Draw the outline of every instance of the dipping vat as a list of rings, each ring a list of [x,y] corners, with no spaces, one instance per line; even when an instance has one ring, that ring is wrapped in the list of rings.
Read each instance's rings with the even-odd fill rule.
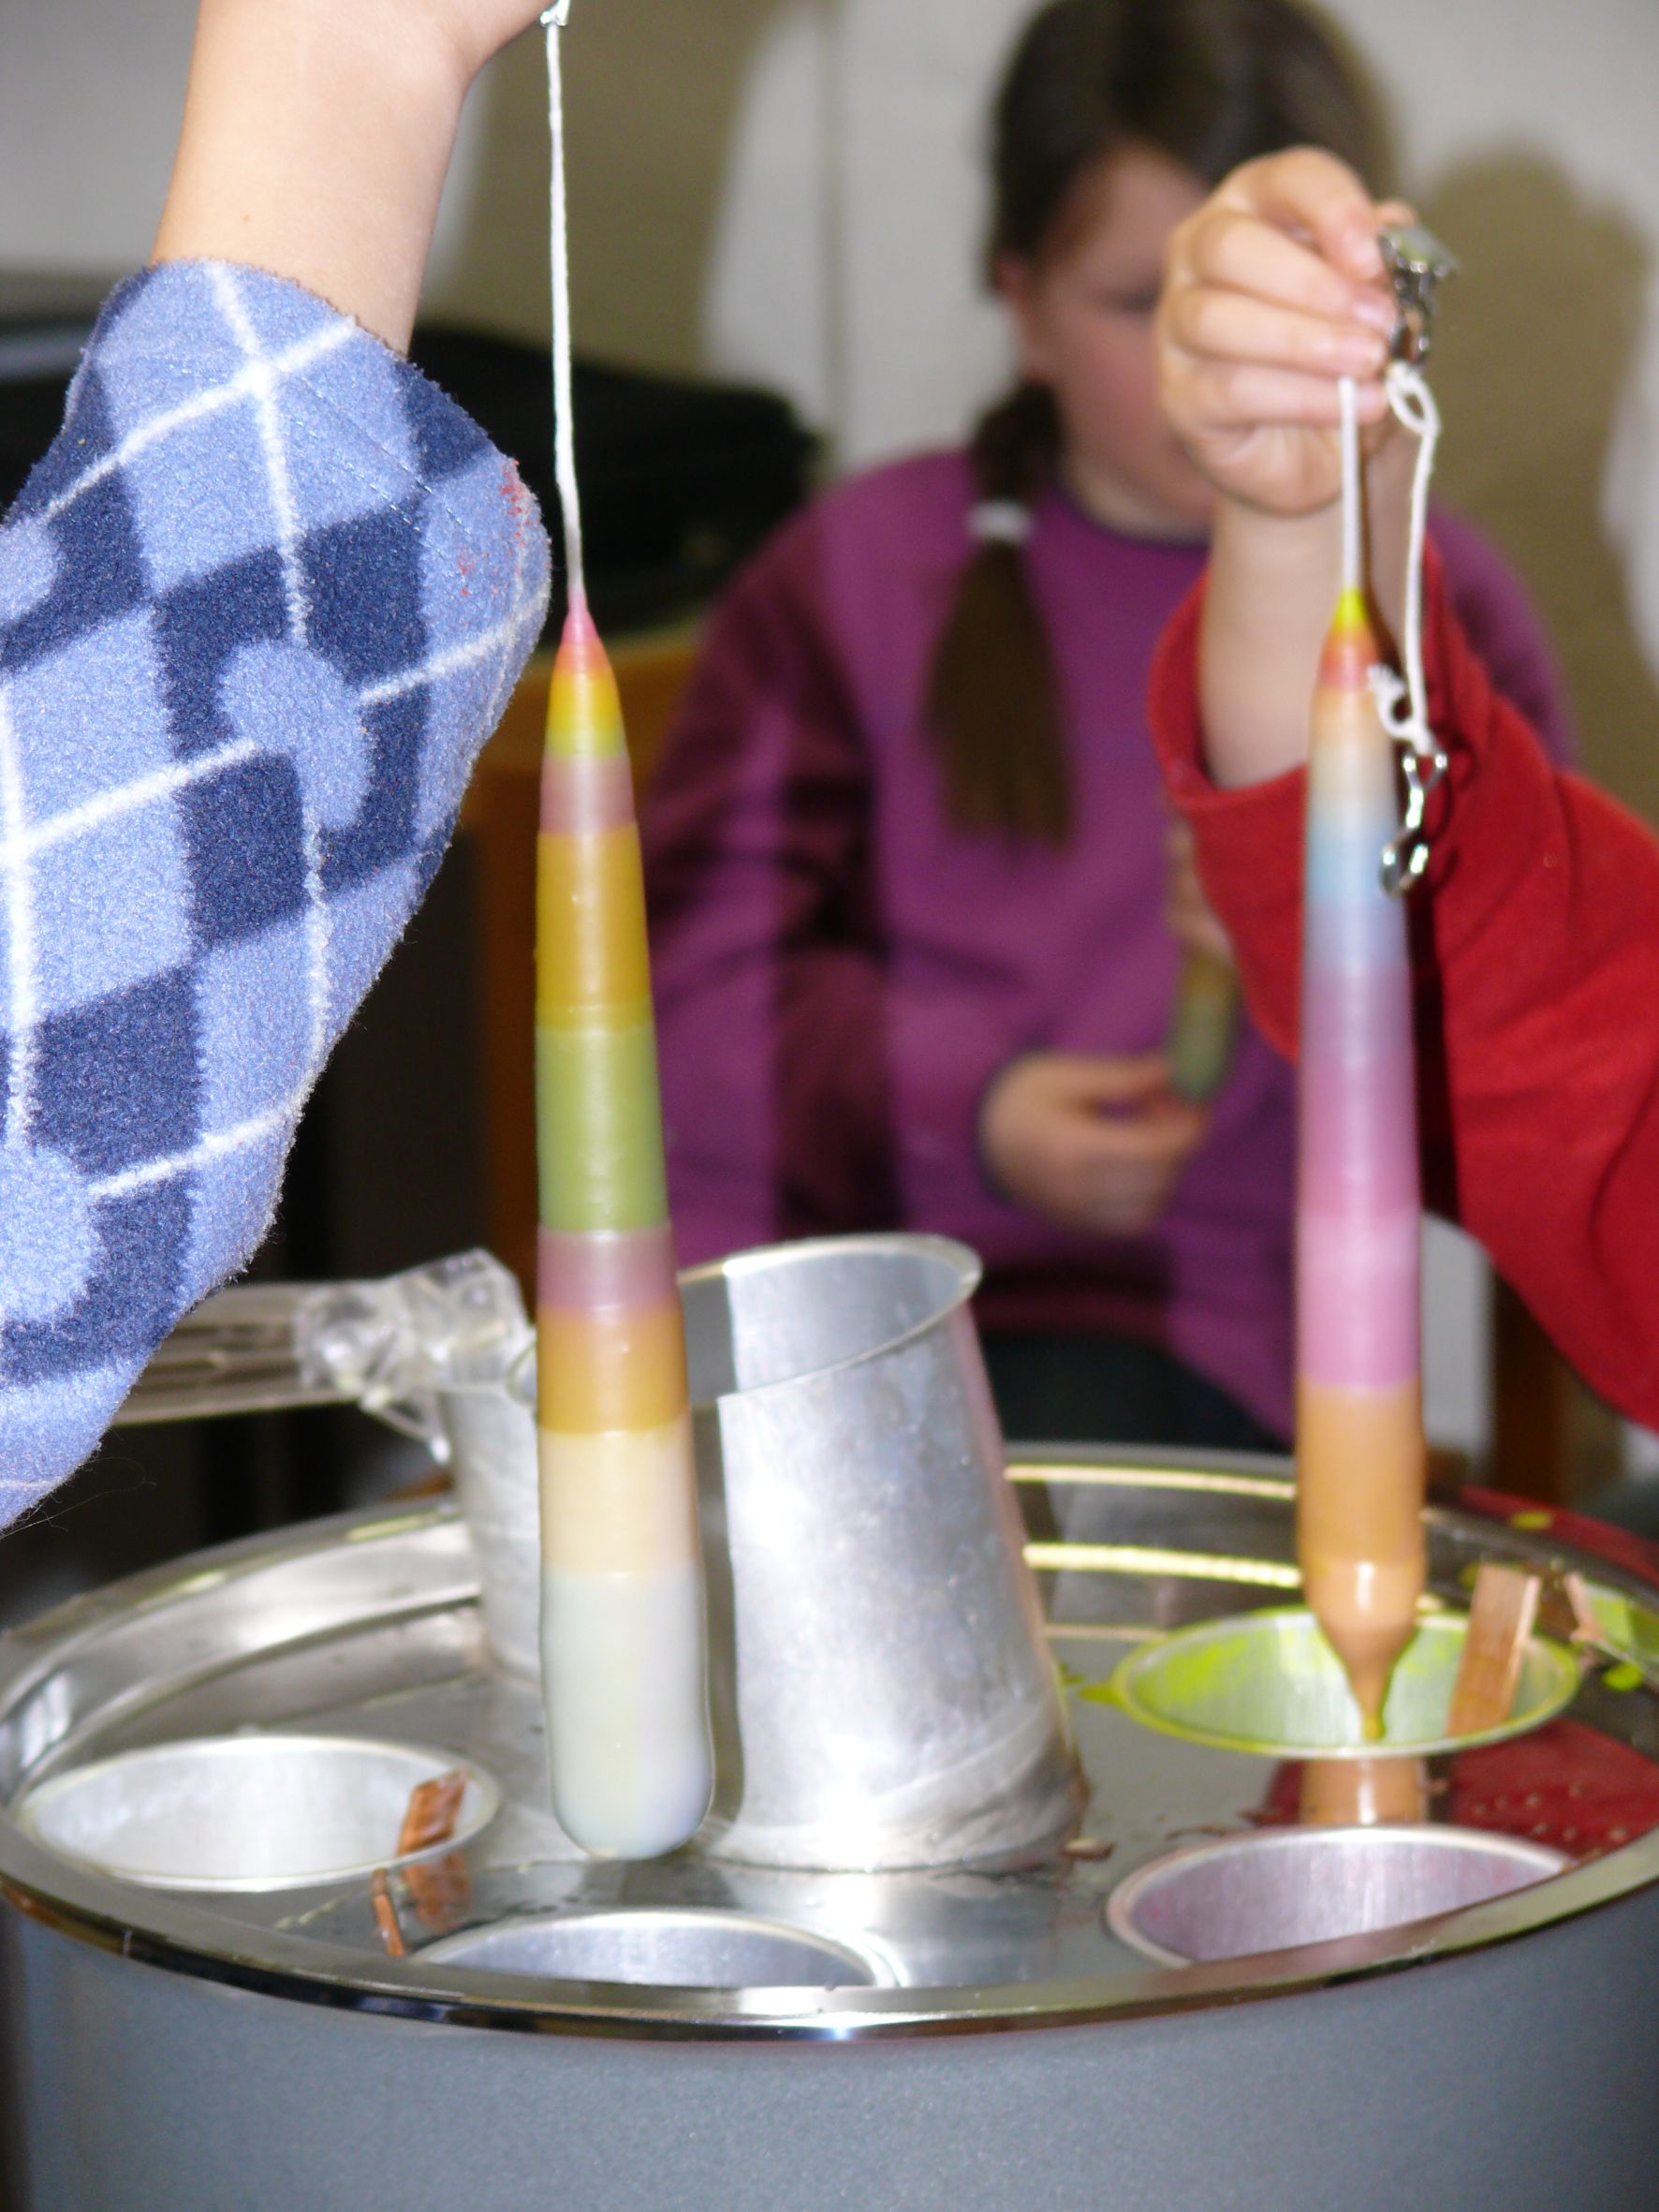
[[[1565,1871],[1426,1922],[1200,1966],[1158,1966],[1114,1935],[1108,1908],[1119,1885],[1173,1851],[1292,1822],[1305,1778],[1292,1762],[1196,1745],[1138,1724],[1106,1688],[1120,1660],[1151,1634],[1293,1596],[1291,1485],[1277,1463],[1017,1454],[1016,1475],[1090,1797],[1070,1838],[985,1865],[858,1874],[736,1865],[690,1851],[640,1866],[582,1862],[549,1816],[535,1689],[490,1664],[465,1530],[448,1505],[358,1516],[195,1558],[66,1607],[0,1644],[0,1966],[7,2144],[16,2212],[331,2212],[377,2202],[409,2212],[563,2203],[589,2212],[841,2212],[848,2203],[955,2212],[1064,2205],[1371,2212],[1427,2202],[1528,2212],[1650,2212],[1659,2136],[1659,2039],[1652,2026],[1659,1913],[1659,1579],[1634,1550],[1577,1522],[1516,1527],[1502,1511],[1430,1512],[1431,1593],[1455,1607],[1485,1557],[1577,1571],[1592,1592],[1598,1631],[1571,1705],[1535,1733],[1426,1762],[1426,1820],[1547,1846]],[[363,1877],[237,1891],[140,1887],[49,1850],[14,1816],[34,1790],[119,1754],[249,1730],[448,1752],[500,1790],[501,1808],[423,1883],[389,1874],[408,1955],[387,1956]],[[683,1979],[727,1960],[803,1979],[709,1987]]]

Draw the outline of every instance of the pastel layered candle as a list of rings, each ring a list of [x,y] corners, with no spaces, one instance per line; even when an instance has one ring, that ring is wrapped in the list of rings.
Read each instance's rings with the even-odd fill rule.
[[[1358,592],[1345,592],[1326,645],[1314,705],[1308,777],[1297,1215],[1298,1548],[1306,1598],[1347,1672],[1369,1733],[1377,1733],[1390,1669],[1412,1634],[1426,1569],[1421,1517],[1426,1468],[1420,1391],[1420,1207],[1410,975],[1404,907],[1383,889],[1379,863],[1399,818],[1393,754],[1368,685],[1376,650]]]
[[[562,1825],[585,1849],[604,1856],[650,1857],[683,1843],[702,1821],[712,1790],[696,1482],[683,1320],[668,1209],[640,855],[630,773],[614,677],[585,608],[578,602],[570,613],[553,673],[544,757],[537,878],[536,1047],[539,1213],[537,1287],[537,1417],[543,1564],[542,1659],[552,1795]]]

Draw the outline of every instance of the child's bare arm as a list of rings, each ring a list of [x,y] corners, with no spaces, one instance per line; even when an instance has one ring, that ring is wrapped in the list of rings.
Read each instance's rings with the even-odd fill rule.
[[[300,282],[397,348],[405,346],[412,327],[433,227],[464,96],[476,73],[497,49],[536,19],[536,0],[201,0],[179,151],[154,252],[155,260],[222,259],[254,266]]]

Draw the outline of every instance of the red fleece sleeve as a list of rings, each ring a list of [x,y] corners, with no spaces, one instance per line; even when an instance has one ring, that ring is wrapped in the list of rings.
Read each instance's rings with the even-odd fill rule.
[[[1427,1179],[1431,1191],[1480,1242],[1589,1382],[1636,1419],[1659,1427],[1659,841],[1640,823],[1580,778],[1553,769],[1525,720],[1499,696],[1446,606],[1436,564],[1431,563],[1427,633],[1431,719],[1451,757],[1428,883],[1413,895]],[[1194,829],[1200,879],[1234,941],[1255,1020],[1273,1042],[1294,1057],[1298,1023],[1303,779],[1299,772],[1246,789],[1218,790],[1204,770],[1196,684],[1201,586],[1169,625],[1153,667],[1150,704],[1152,730],[1173,802]]]

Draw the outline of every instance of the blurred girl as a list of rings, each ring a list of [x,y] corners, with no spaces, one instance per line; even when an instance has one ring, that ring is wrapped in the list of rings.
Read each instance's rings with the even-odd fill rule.
[[[848,482],[787,526],[739,581],[713,620],[700,669],[645,806],[673,1205],[685,1261],[785,1236],[897,1225],[962,1236],[988,1264],[978,1312],[1006,1427],[1016,1437],[1259,1445],[1289,1429],[1292,1093],[1287,1069],[1249,1028],[1208,1112],[1172,1097],[1163,1048],[1177,973],[1167,816],[1142,705],[1154,641],[1203,566],[1211,491],[1158,416],[1152,328],[1167,238],[1226,172],[1253,155],[1311,140],[1375,174],[1365,104],[1331,40],[1288,0],[1050,0],[1020,37],[995,105],[989,276],[1008,311],[1021,374],[962,452],[931,453]],[[1559,743],[1563,718],[1546,653],[1516,585],[1467,528],[1439,525],[1449,586],[1507,687]],[[1383,357],[1386,301],[1365,327],[1333,335],[1332,365],[1373,374]]]

